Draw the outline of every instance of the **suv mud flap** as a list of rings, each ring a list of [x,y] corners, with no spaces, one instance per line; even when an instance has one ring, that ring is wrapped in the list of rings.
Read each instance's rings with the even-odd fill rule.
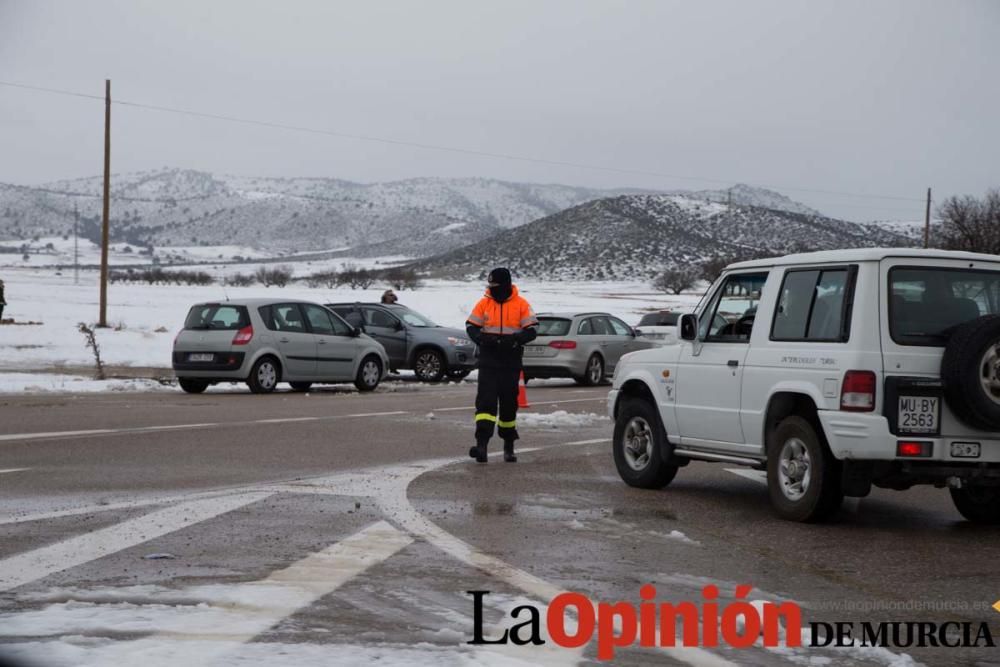
[[[850,497],[864,497],[870,494],[871,490],[874,471],[874,466],[872,462],[843,460],[842,479],[842,490],[844,495]]]

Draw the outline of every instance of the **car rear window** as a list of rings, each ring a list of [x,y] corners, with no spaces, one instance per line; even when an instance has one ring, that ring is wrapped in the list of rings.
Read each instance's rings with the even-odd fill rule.
[[[184,329],[207,330],[239,330],[249,325],[249,315],[245,307],[225,304],[201,304],[191,308],[186,318]]]
[[[894,342],[905,345],[944,346],[952,330],[960,324],[981,316],[1000,313],[1000,272],[994,271],[921,267],[898,267],[889,270],[889,313],[890,333]]]
[[[648,313],[641,318],[637,326],[676,326],[680,313],[670,313]]]
[[[545,317],[539,317],[538,336],[564,336],[569,333],[571,322],[569,319]]]

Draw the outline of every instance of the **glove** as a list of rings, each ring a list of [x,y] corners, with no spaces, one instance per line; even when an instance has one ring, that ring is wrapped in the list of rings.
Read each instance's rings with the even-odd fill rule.
[[[500,351],[509,352],[518,348],[520,344],[519,343],[514,335],[508,335],[504,336],[501,336],[498,343]]]
[[[479,346],[484,349],[498,349],[500,340],[499,336],[492,334],[482,334],[479,341]]]

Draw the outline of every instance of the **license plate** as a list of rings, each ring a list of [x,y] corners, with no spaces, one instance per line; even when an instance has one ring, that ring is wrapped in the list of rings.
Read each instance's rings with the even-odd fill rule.
[[[188,355],[188,360],[191,362],[212,362],[214,359],[214,354],[210,353],[193,353]]]
[[[980,443],[964,442],[952,442],[950,448],[951,456],[955,458],[977,458],[980,456],[981,448]]]
[[[917,434],[939,434],[940,422],[940,398],[929,396],[899,396],[897,429],[900,433]]]
[[[524,350],[525,356],[542,356],[547,348],[539,346],[527,346]]]

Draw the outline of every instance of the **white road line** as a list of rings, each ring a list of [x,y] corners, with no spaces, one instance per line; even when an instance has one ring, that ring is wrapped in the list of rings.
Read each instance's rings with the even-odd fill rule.
[[[251,423],[260,424],[273,424],[282,423],[299,422],[316,421],[320,419],[319,417],[291,417],[287,418],[283,418],[265,419],[255,420]]]
[[[332,418],[347,418],[370,417],[385,416],[409,414],[409,411],[388,411],[384,412],[358,413],[337,416],[329,417]]]
[[[102,529],[54,544],[0,560],[0,591],[6,591],[38,579],[94,560],[226,513],[270,496],[268,492],[256,492],[191,501],[163,509]]]
[[[757,482],[766,486],[767,484],[766,472],[758,470],[739,468],[725,468],[726,471],[735,475]]]
[[[13,468],[11,469],[0,469],[0,474],[4,474],[13,473],[31,470],[31,468]]]
[[[49,438],[79,436],[87,436],[105,434],[115,432],[111,429],[94,429],[92,430],[82,430],[72,431],[50,432],[11,434],[0,435],[0,441],[19,440],[25,440]]]

